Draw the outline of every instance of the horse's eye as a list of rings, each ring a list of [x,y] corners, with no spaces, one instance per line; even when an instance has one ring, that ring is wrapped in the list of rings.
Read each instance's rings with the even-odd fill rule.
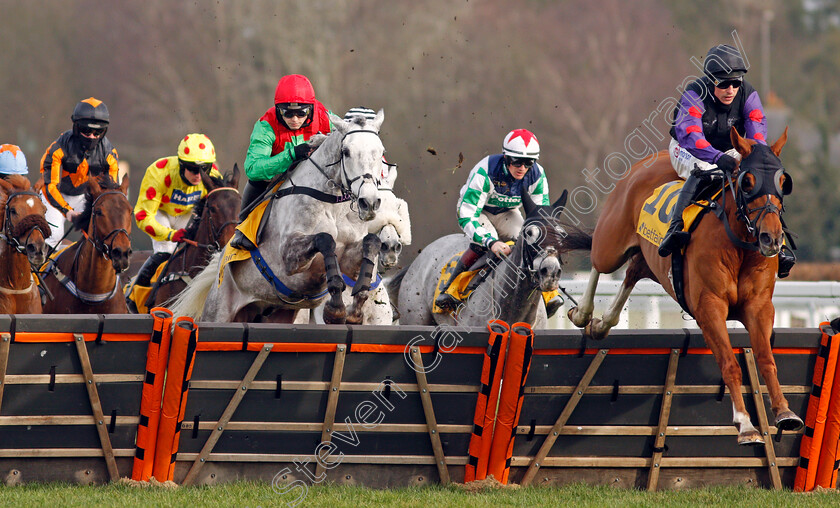
[[[348,157],[350,156],[350,152],[349,148],[346,148],[346,147],[342,149],[342,154],[344,157]]]
[[[99,216],[103,216],[103,212],[101,210],[97,209],[95,209],[93,213],[94,215]]]
[[[17,210],[14,208],[10,208],[9,211],[10,215],[13,216],[17,216],[18,214]]]
[[[527,244],[534,244],[538,240],[540,236],[540,232],[539,227],[534,225],[530,225],[532,226],[527,226],[523,232]]]

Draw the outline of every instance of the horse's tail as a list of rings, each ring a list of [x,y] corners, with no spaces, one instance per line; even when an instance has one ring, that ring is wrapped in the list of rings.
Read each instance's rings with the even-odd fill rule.
[[[391,304],[394,308],[398,308],[399,303],[398,299],[399,291],[402,281],[410,265],[399,270],[392,278],[386,282],[386,288]]]
[[[164,304],[172,311],[174,316],[187,316],[196,320],[200,319],[206,299],[213,283],[217,281],[219,265],[219,261],[224,251],[220,251],[213,255],[208,264],[203,270],[196,275],[186,289]]]
[[[562,226],[566,234],[562,237],[561,248],[561,252],[568,252],[580,250],[589,251],[592,249],[592,236],[591,232],[585,230],[569,224],[563,224]]]

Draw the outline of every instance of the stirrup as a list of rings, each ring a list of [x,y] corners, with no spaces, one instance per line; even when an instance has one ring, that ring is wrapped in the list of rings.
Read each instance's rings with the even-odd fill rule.
[[[780,279],[788,277],[792,268],[796,264],[796,259],[795,255],[791,252],[786,252],[784,246],[778,255],[779,260],[778,275]]]
[[[563,299],[559,296],[555,296],[545,303],[547,317],[549,318],[553,317],[560,308],[564,303]]]
[[[679,228],[666,234],[658,249],[658,254],[662,257],[666,257],[672,254],[674,250],[678,250],[688,244],[691,235],[687,232],[683,231]]]
[[[452,310],[456,309],[463,302],[455,297],[448,293],[442,293],[435,299],[435,305],[442,309],[447,310]]]
[[[233,236],[230,241],[231,247],[242,250],[251,251],[256,250],[256,245],[247,238],[240,230],[236,230]]]

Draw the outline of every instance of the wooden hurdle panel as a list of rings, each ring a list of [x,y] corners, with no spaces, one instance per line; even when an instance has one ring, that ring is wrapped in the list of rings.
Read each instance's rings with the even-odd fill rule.
[[[483,353],[487,343],[487,328],[434,336],[428,327],[381,327],[252,325],[200,323],[195,363],[176,462],[175,480],[187,484],[208,484],[240,478],[261,479],[282,483],[302,481],[310,485],[323,481],[381,486],[413,485],[463,480]]]
[[[0,470],[7,484],[55,481],[67,481],[87,484],[114,481],[121,476],[129,476],[135,451],[135,436],[139,419],[141,389],[144,377],[146,351],[152,328],[151,316],[107,316],[5,315],[0,318]]]
[[[698,330],[683,330],[684,338],[675,337],[674,330],[615,330],[604,342],[588,343],[561,331],[538,333],[514,449],[512,482],[527,484],[556,484],[584,482],[653,490],[739,483],[775,488],[792,487],[802,431],[779,433],[773,425],[766,387],[761,385],[747,334],[742,330],[730,330],[733,346],[742,366],[745,400],[753,422],[765,436],[765,446],[743,447],[736,445],[737,432],[732,422],[732,405],[715,361]],[[820,333],[811,329],[788,329],[775,332],[774,349],[780,383],[792,409],[804,419]]]

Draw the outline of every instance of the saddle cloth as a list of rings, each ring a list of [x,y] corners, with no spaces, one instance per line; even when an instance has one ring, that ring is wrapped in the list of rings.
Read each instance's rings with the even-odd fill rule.
[[[681,179],[666,183],[654,190],[652,194],[645,202],[639,214],[637,233],[644,238],[658,247],[664,238],[669,226],[677,198],[685,182]],[[700,215],[707,209],[703,205],[708,205],[711,200],[698,200],[699,205],[693,203],[686,207],[683,213],[684,231],[690,231]],[[718,189],[710,199],[714,201],[720,193]]]
[[[258,245],[257,233],[263,217],[270,200],[264,200],[251,211],[247,218],[236,227],[243,235],[255,245]],[[220,286],[222,282],[226,265],[233,262],[248,260],[251,258],[251,252],[247,250],[234,248],[229,241],[225,246],[219,269],[217,284]]]
[[[136,279],[136,275],[132,279],[124,288],[124,292],[127,294],[127,298],[134,302],[140,315],[149,313],[149,309],[146,304],[151,291],[157,281],[160,277],[163,270],[167,263],[165,260],[160,263],[151,279],[150,286],[143,286],[136,284],[132,285]],[[129,288],[131,288],[131,292],[127,293]]]

